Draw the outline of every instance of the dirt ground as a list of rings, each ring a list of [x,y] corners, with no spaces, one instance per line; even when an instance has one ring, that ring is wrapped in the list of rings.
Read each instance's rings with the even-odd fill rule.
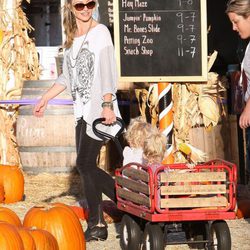
[[[23,219],[26,212],[33,206],[44,203],[55,202],[62,202],[69,205],[74,205],[81,199],[80,182],[78,177],[74,175],[70,176],[69,174],[47,174],[29,175],[25,174],[25,200],[14,204],[4,205],[17,213],[21,220]],[[250,250],[250,219],[235,219],[237,220],[227,221],[230,229],[232,241],[232,250]],[[87,249],[94,250],[111,250],[109,249],[117,250],[121,249],[119,241],[119,237],[120,223],[112,223],[108,225],[109,236],[107,240],[103,242],[93,242],[87,243]],[[189,249],[188,245],[166,246],[166,250]],[[245,195],[250,195],[250,191],[249,191],[243,187],[241,187]],[[81,221],[84,229],[86,228],[86,221]]]

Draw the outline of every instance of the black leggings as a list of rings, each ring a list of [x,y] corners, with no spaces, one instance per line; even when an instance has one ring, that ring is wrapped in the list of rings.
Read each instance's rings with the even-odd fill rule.
[[[93,227],[99,223],[104,223],[101,205],[102,201],[102,192],[112,200],[115,201],[115,182],[113,178],[108,174],[97,166],[97,157],[104,142],[93,139],[89,137],[86,133],[86,122],[82,119],[78,121],[76,128],[76,142],[77,156],[76,163],[77,169],[82,179],[84,187],[85,196],[87,200],[89,211],[88,226]]]

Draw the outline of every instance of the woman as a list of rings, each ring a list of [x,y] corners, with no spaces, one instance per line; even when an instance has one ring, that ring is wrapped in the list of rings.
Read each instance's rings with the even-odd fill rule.
[[[89,212],[88,227],[85,233],[86,241],[95,240],[107,240],[107,226],[103,218],[103,213],[101,205],[103,192],[111,199],[115,201],[115,196],[114,181],[112,177],[96,166],[96,159],[102,145],[102,141],[94,135],[92,128],[92,124],[95,119],[101,117],[105,118],[104,123],[112,128],[116,126],[110,126],[116,122],[116,116],[120,116],[117,103],[115,96],[117,79],[116,65],[114,55],[114,50],[110,34],[107,28],[92,18],[97,2],[92,0],[66,0],[64,8],[64,18],[63,22],[66,36],[63,68],[63,72],[58,78],[55,83],[42,97],[36,105],[34,109],[34,115],[38,117],[42,116],[47,106],[49,100],[53,98],[67,88],[71,93],[73,99],[74,113],[76,121],[76,142],[77,154],[76,165],[84,184],[84,190],[88,204]]]
[[[250,0],[230,0],[227,5],[227,7],[226,12],[233,26],[232,27],[234,31],[238,32],[239,36],[243,39],[247,39],[250,38]],[[242,129],[246,128],[250,126],[250,70],[250,48],[249,43],[246,49],[244,58],[242,62],[242,69],[244,69],[245,75],[246,73],[248,83],[247,90],[245,96],[246,105],[240,117],[239,121],[239,125]]]

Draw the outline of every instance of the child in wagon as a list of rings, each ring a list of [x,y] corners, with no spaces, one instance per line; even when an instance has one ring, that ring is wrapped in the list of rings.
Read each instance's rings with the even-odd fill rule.
[[[131,163],[130,167],[139,169],[141,168],[132,163],[137,163],[141,164],[145,167],[152,170],[153,176],[158,167],[160,167],[165,156],[167,140],[166,136],[161,133],[157,128],[149,123],[145,122],[145,120],[141,117],[137,117],[131,121],[125,134],[125,137],[129,145],[124,148],[123,155],[124,159],[122,164],[125,165]],[[159,201],[160,203],[160,194],[158,189],[157,194],[157,203],[160,207]],[[146,194],[139,193],[143,196]],[[123,177],[127,178],[124,174]]]
[[[165,135],[163,134],[157,129],[150,134],[146,137],[143,146],[143,164],[151,168],[152,172],[155,173],[156,169],[163,164],[162,163],[162,162],[164,158],[166,150],[167,139]]]
[[[123,151],[123,165],[133,162],[141,164],[143,163],[142,154],[143,156],[143,147],[144,141],[147,136],[153,128],[150,124],[146,122],[142,116],[140,116],[131,120],[126,132],[125,133],[125,139],[127,140],[128,146],[125,147]]]
[[[167,139],[156,127],[151,125],[151,124],[146,122],[141,116],[136,118],[132,119],[125,134],[125,138],[129,145],[124,148],[123,153],[123,165],[133,162],[141,164],[148,166],[155,172],[156,168],[160,165],[165,155]]]

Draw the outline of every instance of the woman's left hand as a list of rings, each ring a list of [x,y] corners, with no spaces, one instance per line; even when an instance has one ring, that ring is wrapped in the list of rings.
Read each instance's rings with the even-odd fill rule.
[[[116,122],[116,116],[114,112],[111,108],[107,107],[104,107],[102,112],[101,117],[105,118],[105,121],[102,123],[109,125],[114,124],[112,123]]]

